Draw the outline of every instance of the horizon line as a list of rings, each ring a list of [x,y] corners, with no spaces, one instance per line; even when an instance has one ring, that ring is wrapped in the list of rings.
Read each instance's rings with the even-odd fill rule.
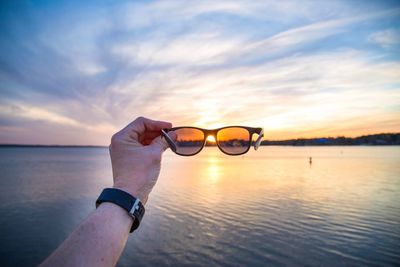
[[[14,143],[0,143],[0,147],[10,147],[14,146],[18,147],[80,147],[85,148],[83,147],[92,148],[105,148],[109,146],[110,145],[92,145],[62,144],[46,144]],[[332,136],[318,137],[306,138],[302,137],[278,140],[274,139],[268,140],[270,139],[263,139],[262,142],[283,142],[287,141],[304,140],[327,139],[335,139],[340,138],[355,139],[363,137],[365,137],[383,135],[400,135],[400,132],[391,132],[387,133],[383,133],[371,134],[361,135],[353,137],[341,136],[339,135],[334,137]]]

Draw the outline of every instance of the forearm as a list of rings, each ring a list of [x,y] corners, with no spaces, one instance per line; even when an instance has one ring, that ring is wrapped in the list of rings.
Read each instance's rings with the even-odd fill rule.
[[[103,203],[83,222],[76,229],[59,247],[55,252],[49,256],[41,266],[114,266],[118,260],[123,250],[127,240],[132,223],[132,219],[124,209],[112,203]]]
[[[160,136],[162,128],[172,128],[172,123],[151,120],[143,117],[139,117],[112,137],[110,148],[110,153],[113,170],[114,187],[124,191],[132,196],[136,197],[131,204],[137,205],[123,208],[107,201],[103,203],[83,222],[77,228],[42,264],[42,266],[115,266],[125,246],[130,231],[132,227],[133,220],[127,211],[132,212],[139,223],[145,209],[141,205],[145,203],[159,176],[162,153],[169,147]],[[136,198],[140,200],[142,204],[136,202]]]

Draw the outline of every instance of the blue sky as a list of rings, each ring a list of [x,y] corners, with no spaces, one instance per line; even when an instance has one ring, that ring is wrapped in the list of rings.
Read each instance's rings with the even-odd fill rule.
[[[321,136],[355,135],[384,132],[400,132],[400,3],[396,1],[10,1],[1,3],[0,44],[0,143],[59,144],[78,144],[107,145],[111,134],[139,115],[169,121],[176,125],[191,125],[211,128],[230,124],[263,127],[269,139]]]

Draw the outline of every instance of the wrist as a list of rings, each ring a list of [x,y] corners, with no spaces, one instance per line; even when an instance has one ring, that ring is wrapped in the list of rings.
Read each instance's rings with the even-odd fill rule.
[[[123,190],[114,188],[105,188],[100,195],[96,201],[96,207],[97,209],[102,203],[109,202],[119,206],[129,215],[133,223],[130,232],[132,232],[138,228],[145,212],[144,206],[139,199],[133,196],[127,192]]]
[[[100,214],[104,214],[104,216],[102,217],[108,218],[119,221],[119,224],[124,226],[122,227],[126,230],[127,234],[131,228],[132,224],[132,219],[130,215],[121,207],[111,202],[105,202],[98,206],[99,207],[95,210]]]
[[[140,190],[137,186],[120,184],[121,183],[114,183],[113,188],[118,189],[119,189],[128,193],[134,197],[139,199],[142,203],[144,205],[146,204],[148,197],[148,195],[144,193],[144,190]]]

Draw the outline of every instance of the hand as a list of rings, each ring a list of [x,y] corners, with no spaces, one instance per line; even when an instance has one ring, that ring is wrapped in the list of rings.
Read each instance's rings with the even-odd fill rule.
[[[168,122],[156,121],[141,117],[140,116],[119,132],[113,135],[109,149],[112,165],[114,183],[114,187],[123,190],[140,199],[143,204],[145,204],[152,189],[156,183],[160,172],[162,153],[169,147],[165,140],[160,137],[161,129],[166,128],[171,128],[172,124]]]

